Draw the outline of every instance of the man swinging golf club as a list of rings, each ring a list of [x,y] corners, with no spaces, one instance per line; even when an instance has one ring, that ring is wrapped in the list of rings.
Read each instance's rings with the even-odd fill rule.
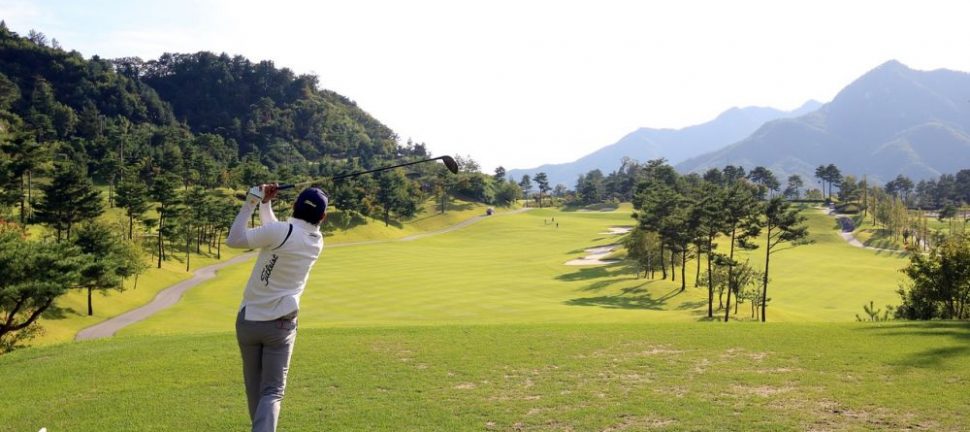
[[[249,412],[254,432],[276,431],[281,402],[283,398],[289,364],[295,341],[300,297],[304,290],[310,270],[322,251],[324,241],[318,226],[326,220],[328,199],[319,188],[307,188],[299,194],[293,208],[293,215],[285,222],[278,221],[272,210],[272,201],[279,188],[276,183],[252,187],[228,234],[226,245],[236,248],[260,248],[259,254],[245,289],[236,324],[236,334],[241,353]],[[259,203],[261,226],[247,230],[247,221]]]

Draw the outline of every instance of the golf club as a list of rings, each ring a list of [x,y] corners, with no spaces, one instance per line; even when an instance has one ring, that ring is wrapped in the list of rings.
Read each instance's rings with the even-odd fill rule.
[[[378,172],[431,161],[441,160],[450,172],[457,174],[459,168],[457,162],[450,156],[445,155],[433,158],[427,159],[396,165],[383,167],[375,169],[359,172],[346,174],[330,177],[334,181],[346,178],[356,177],[362,175]],[[316,183],[320,179],[293,184],[282,184],[278,186],[278,190],[283,190],[297,187],[306,186]]]

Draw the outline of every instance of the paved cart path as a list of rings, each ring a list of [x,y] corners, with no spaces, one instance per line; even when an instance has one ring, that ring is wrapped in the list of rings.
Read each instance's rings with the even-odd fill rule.
[[[145,305],[81,330],[77,333],[75,340],[88,340],[109,337],[114,335],[123,328],[143,320],[164,309],[176,304],[181,298],[184,292],[215,276],[217,271],[225,267],[254,258],[258,252],[248,252],[226,261],[198,269],[190,279],[180,282],[159,292],[151,302]],[[327,248],[355,246],[400,241],[411,241],[423,238],[447,233],[461,229],[480,221],[485,218],[494,216],[477,216],[440,230],[410,236],[399,239],[369,241],[328,245]],[[506,215],[518,214],[530,210],[529,207],[501,214]]]
[[[74,340],[85,340],[101,338],[112,336],[119,330],[127,326],[145,319],[159,311],[169,307],[178,302],[184,292],[202,282],[213,278],[218,270],[228,266],[248,260],[256,256],[257,252],[248,252],[225,261],[201,268],[195,271],[192,278],[178,283],[160,291],[152,301],[145,305],[81,330],[77,334]]]
[[[878,248],[864,245],[861,241],[856,238],[853,233],[855,229],[854,222],[850,217],[836,213],[828,209],[827,213],[835,217],[840,224],[841,228],[840,235],[846,242],[852,246],[865,249],[883,252],[898,253],[906,253],[903,251],[892,249]]]

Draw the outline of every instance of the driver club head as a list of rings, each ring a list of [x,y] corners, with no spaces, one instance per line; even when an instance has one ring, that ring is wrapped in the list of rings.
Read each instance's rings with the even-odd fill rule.
[[[453,173],[453,174],[457,174],[459,169],[457,162],[450,156],[441,156],[440,158],[443,162],[449,171]]]

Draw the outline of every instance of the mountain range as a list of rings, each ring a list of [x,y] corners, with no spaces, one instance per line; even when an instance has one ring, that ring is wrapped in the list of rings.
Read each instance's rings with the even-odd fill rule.
[[[916,180],[933,178],[970,167],[970,74],[951,70],[917,71],[894,60],[881,65],[857,79],[839,92],[833,100],[811,113],[795,118],[770,121],[746,138],[722,149],[692,158],[676,165],[678,170],[684,172],[700,172],[730,163],[747,167],[764,166],[772,170],[779,178],[791,174],[799,174],[806,180],[814,177],[814,170],[818,165],[833,163],[844,173],[867,176],[877,182],[886,182],[901,174]]]
[[[767,166],[783,182],[788,175],[798,174],[811,185],[816,166],[834,164],[845,174],[864,175],[877,182],[884,182],[903,174],[915,180],[932,178],[970,167],[970,74],[944,69],[929,71],[914,70],[895,60],[891,60],[866,73],[841,90],[831,102],[824,104],[811,101],[790,113],[770,108],[732,108],[710,122],[677,130],[642,128],[627,135],[617,142],[570,163],[540,166],[535,168],[509,171],[511,178],[546,171],[552,185],[561,183],[571,188],[578,175],[598,168],[606,174],[618,168],[624,156],[643,161],[664,157],[680,171],[701,173],[712,168],[722,168],[726,165],[740,165],[749,170],[757,166]]]
[[[534,168],[509,170],[506,175],[517,180],[527,174],[534,178],[536,173],[545,172],[551,185],[562,184],[570,188],[574,187],[578,176],[594,169],[599,169],[605,174],[619,168],[624,156],[642,162],[663,157],[671,164],[676,164],[694,156],[717,150],[745,138],[765,123],[772,120],[799,116],[819,108],[822,104],[812,99],[794,111],[784,111],[767,107],[758,107],[732,108],[722,113],[709,122],[680,129],[667,129],[641,128],[628,134],[615,143],[598,150],[573,162],[558,164],[547,164]]]

